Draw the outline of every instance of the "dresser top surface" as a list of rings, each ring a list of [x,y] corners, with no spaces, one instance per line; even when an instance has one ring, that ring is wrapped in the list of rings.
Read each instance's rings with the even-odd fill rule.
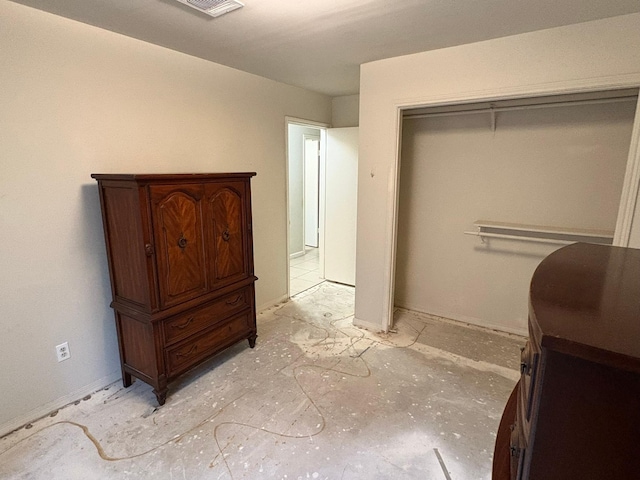
[[[193,182],[218,179],[241,178],[246,178],[255,176],[256,172],[232,172],[228,173],[178,173],[156,174],[136,174],[114,173],[103,174],[97,173],[91,174],[91,177],[99,181],[102,180],[135,181],[144,182],[165,182],[169,181],[176,182]]]
[[[616,356],[615,363],[624,360],[631,362],[634,370],[640,369],[640,250],[600,245],[578,243],[557,250],[540,263],[532,278],[530,292],[530,320],[542,336],[542,344],[585,357]]]

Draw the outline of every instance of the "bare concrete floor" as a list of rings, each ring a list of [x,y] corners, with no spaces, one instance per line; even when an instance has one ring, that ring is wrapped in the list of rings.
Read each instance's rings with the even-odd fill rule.
[[[158,408],[150,387],[139,381],[127,390],[118,383],[0,439],[0,478],[5,479],[251,479],[446,479],[456,480],[489,479],[495,435],[504,405],[518,377],[518,356],[525,339],[513,335],[499,334],[400,309],[396,314],[397,332],[381,335],[352,327],[353,288],[324,283],[300,294],[294,300],[261,313],[258,319],[258,342],[252,351],[244,341],[171,384],[166,404]]]

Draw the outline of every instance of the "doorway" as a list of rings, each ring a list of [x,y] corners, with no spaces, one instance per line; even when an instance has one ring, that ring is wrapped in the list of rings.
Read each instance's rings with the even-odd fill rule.
[[[326,127],[321,125],[287,120],[287,161],[288,183],[288,270],[289,296],[293,296],[324,282],[322,230],[324,226],[321,197],[323,187],[322,182],[323,157],[322,141]]]
[[[305,291],[325,281],[355,286],[355,264],[357,201],[358,127],[329,128],[325,125],[318,125],[287,119],[288,231],[288,269],[289,297]]]

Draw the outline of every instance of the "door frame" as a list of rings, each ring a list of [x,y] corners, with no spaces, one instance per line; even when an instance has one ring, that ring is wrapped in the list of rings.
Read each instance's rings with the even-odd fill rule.
[[[318,247],[319,249],[320,235],[319,229],[320,227],[320,179],[321,181],[320,172],[321,163],[320,159],[321,153],[321,132],[319,130],[317,135],[313,135],[304,133],[302,136],[303,138],[303,250],[306,246],[307,228],[307,205],[306,201],[307,197],[307,169],[306,140],[318,141],[317,164],[318,168],[317,175],[317,182],[318,193],[317,204],[318,208],[317,217],[317,233],[316,231]]]
[[[320,122],[289,116],[285,116],[285,199],[286,221],[286,255],[285,259],[286,285],[286,299],[290,299],[290,244],[289,246],[291,231],[290,233],[289,184],[289,125],[295,125],[318,129],[320,137],[320,170],[319,174],[320,178],[319,186],[320,192],[319,205],[320,209],[319,216],[319,274],[324,277],[324,186],[324,174],[326,130],[332,126],[327,123]]]
[[[381,279],[383,295],[379,305],[383,324],[374,324],[358,318],[354,318],[354,324],[369,328],[377,328],[388,332],[393,326],[398,213],[402,131],[404,111],[416,108],[457,105],[471,103],[568,94],[635,88],[640,88],[640,75],[629,76],[600,79],[591,79],[584,81],[571,81],[554,84],[530,85],[477,92],[467,92],[408,100],[394,100],[392,107],[395,119],[393,123],[394,155],[389,174],[387,211],[381,213],[386,216],[385,245],[383,264],[384,272]],[[640,97],[639,97],[634,124],[615,231],[613,246],[628,246],[637,202],[639,201],[640,183]],[[356,296],[356,311],[358,301]]]

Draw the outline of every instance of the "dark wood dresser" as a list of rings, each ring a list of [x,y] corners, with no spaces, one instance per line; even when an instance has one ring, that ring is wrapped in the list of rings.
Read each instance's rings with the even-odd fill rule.
[[[256,344],[256,325],[252,230],[250,179],[256,173],[231,173],[227,174],[169,174],[165,175],[93,174],[93,178],[98,181],[112,292],[112,303],[115,313],[124,387],[131,385],[133,376],[152,385],[159,404],[164,404],[169,381],[238,341],[247,339],[251,348]]]
[[[529,340],[523,350],[521,358],[521,378],[505,409],[495,446],[493,479],[544,480],[623,480],[640,479],[640,250],[587,244],[573,244],[554,252],[541,263],[533,275],[530,291],[529,320]]]

